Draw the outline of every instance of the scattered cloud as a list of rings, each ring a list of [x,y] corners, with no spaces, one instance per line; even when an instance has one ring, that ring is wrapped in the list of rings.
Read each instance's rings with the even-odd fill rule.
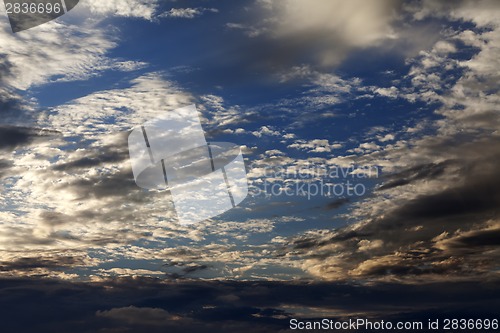
[[[262,126],[258,131],[254,131],[251,133],[255,136],[260,138],[261,137],[266,135],[271,136],[280,136],[281,134],[280,132],[272,129],[271,127],[267,126]]]
[[[75,8],[77,9],[83,8],[81,10],[89,9],[92,15],[99,15],[102,17],[116,16],[127,17],[135,17],[149,20],[153,20],[156,11],[158,7],[158,0],[111,0],[107,1],[91,0],[81,1],[81,5]]]
[[[179,18],[192,19],[200,16],[207,12],[216,13],[219,11],[215,8],[208,8],[198,7],[196,8],[173,8],[159,15],[158,17],[161,18],[165,17],[170,18]]]
[[[310,153],[327,153],[332,151],[332,149],[338,149],[342,148],[342,144],[338,143],[331,143],[326,139],[316,139],[308,141],[302,140],[297,140],[293,143],[287,146],[289,148],[301,150],[304,150]]]

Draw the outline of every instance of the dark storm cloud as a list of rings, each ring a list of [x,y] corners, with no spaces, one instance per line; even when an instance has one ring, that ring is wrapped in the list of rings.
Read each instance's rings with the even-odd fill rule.
[[[343,283],[275,282],[196,281],[170,282],[149,278],[122,278],[96,283],[75,283],[46,280],[0,280],[0,306],[4,309],[0,314],[4,332],[138,332],[281,332],[288,331],[289,319],[305,312],[308,319],[325,317],[338,320],[355,312],[360,317],[366,317],[369,312],[371,318],[388,320],[415,319],[424,320],[454,314],[466,315],[470,318],[494,318],[498,315],[499,303],[499,284],[494,282],[485,282],[481,284],[463,283],[431,283],[423,285],[378,284],[365,286]],[[337,315],[319,314],[329,310]],[[30,320],[25,320],[28,313]]]
[[[14,127],[0,127],[0,149],[12,149],[19,145],[25,145],[29,143],[34,139],[34,134],[32,130],[24,128]]]
[[[58,132],[54,131],[23,127],[7,126],[0,126],[0,150],[12,150],[18,147],[25,146],[33,142],[37,139],[46,139],[60,134]]]

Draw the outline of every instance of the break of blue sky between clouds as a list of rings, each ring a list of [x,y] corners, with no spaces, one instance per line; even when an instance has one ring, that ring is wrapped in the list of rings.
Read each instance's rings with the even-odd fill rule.
[[[474,144],[498,147],[498,79],[500,35],[499,7],[490,1],[449,5],[427,1],[406,2],[320,1],[312,9],[306,1],[200,1],[168,2],[138,0],[116,1],[83,0],[73,11],[53,22],[13,35],[5,18],[0,21],[0,55],[2,130],[17,138],[2,144],[0,203],[0,261],[5,264],[37,257],[47,264],[1,271],[5,275],[42,275],[72,279],[100,279],[107,276],[126,275],[255,279],[342,278],[362,275],[379,263],[363,254],[379,250],[384,264],[404,261],[385,239],[361,239],[353,245],[327,243],[339,228],[359,229],[421,195],[436,194],[462,181],[458,166],[448,161],[474,157]],[[240,206],[215,218],[188,227],[177,224],[169,192],[142,190],[133,181],[126,142],[129,131],[163,112],[196,103],[208,141],[229,141],[243,146],[251,190],[257,191],[266,186],[290,190],[293,195],[275,192],[248,197]],[[453,233],[433,235],[432,244],[446,251],[460,234],[500,228],[498,221],[490,220]],[[424,165],[441,166],[447,170],[424,181],[403,179],[392,185],[390,175]],[[311,194],[311,184],[329,183],[344,186],[350,180],[363,195]],[[294,172],[308,170],[349,172],[338,177]],[[317,245],[313,248],[292,246],[310,241]],[[449,149],[445,143],[458,142]]]

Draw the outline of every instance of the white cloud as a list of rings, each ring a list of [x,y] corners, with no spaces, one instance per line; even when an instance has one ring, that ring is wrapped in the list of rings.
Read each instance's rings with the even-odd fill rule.
[[[278,80],[283,83],[298,80],[308,80],[308,90],[304,91],[301,97],[286,99],[276,104],[279,106],[295,108],[299,106],[312,110],[319,109],[341,103],[345,101],[360,89],[362,83],[360,79],[356,77],[345,79],[335,74],[325,73],[315,70],[309,65],[304,65],[300,66],[295,66],[277,75]],[[302,117],[297,121],[297,125],[304,126],[304,122],[313,122],[320,121],[317,117],[326,118],[336,117],[334,112],[323,112],[317,116],[309,115],[309,117]]]
[[[362,143],[356,148],[349,151],[351,151],[361,153],[363,153],[369,151],[375,151],[382,147],[379,146],[379,145],[372,141],[373,142],[368,142]]]
[[[372,241],[364,239],[364,240],[359,241],[358,246],[358,250],[362,252],[369,252],[377,249],[383,246],[383,241],[381,240],[374,240]]]
[[[434,45],[433,50],[436,52],[440,54],[445,54],[452,53],[457,51],[456,46],[451,43],[447,41],[439,41]]]
[[[338,143],[331,143],[326,139],[314,139],[309,141],[303,140],[297,140],[292,144],[288,145],[288,149],[289,148],[308,151],[310,153],[319,153],[330,152],[334,149],[338,149],[342,147],[342,144]]]
[[[206,12],[218,13],[218,10],[214,8],[205,8],[199,7],[197,8],[173,8],[166,12],[165,12],[158,16],[161,18],[165,17],[172,18],[185,18],[190,19],[201,16],[202,15]]]
[[[135,17],[149,20],[153,19],[158,6],[158,0],[108,0],[104,1],[100,0],[82,0],[79,5],[75,9],[76,12],[80,7],[89,10],[94,18],[97,15],[104,17],[114,16],[131,17]]]
[[[269,126],[262,126],[259,130],[255,131],[252,132],[253,135],[260,138],[260,137],[265,136],[279,136],[282,134],[278,131],[273,129],[273,127]]]
[[[131,80],[130,88],[100,91],[75,100],[68,104],[56,107],[48,113],[41,115],[39,121],[47,127],[58,130],[67,135],[74,135],[108,133],[115,133],[128,130],[153,118],[162,112],[178,108],[192,103],[193,97],[179,89],[174,83],[164,80],[159,73],[150,73]],[[71,126],[68,124],[80,124]]]
[[[388,88],[378,88],[374,90],[375,93],[384,97],[395,98],[399,97],[398,96],[398,90],[396,87],[392,86]]]

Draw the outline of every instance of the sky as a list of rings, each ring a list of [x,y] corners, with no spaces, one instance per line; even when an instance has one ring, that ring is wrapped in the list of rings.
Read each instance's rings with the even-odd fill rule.
[[[204,0],[81,0],[73,10],[53,21],[13,34],[3,4],[0,8],[0,300],[3,310],[0,316],[6,332],[185,332],[286,332],[291,320],[374,318],[389,320],[423,320],[434,318],[499,318],[500,178],[497,171],[500,158],[500,2],[492,0],[461,1],[272,0],[212,1]],[[143,190],[134,181],[127,140],[132,130],[155,118],[189,105],[196,105],[207,142],[231,142],[241,147],[247,173],[249,194],[240,205],[222,214],[188,226],[179,223],[170,190]]]

